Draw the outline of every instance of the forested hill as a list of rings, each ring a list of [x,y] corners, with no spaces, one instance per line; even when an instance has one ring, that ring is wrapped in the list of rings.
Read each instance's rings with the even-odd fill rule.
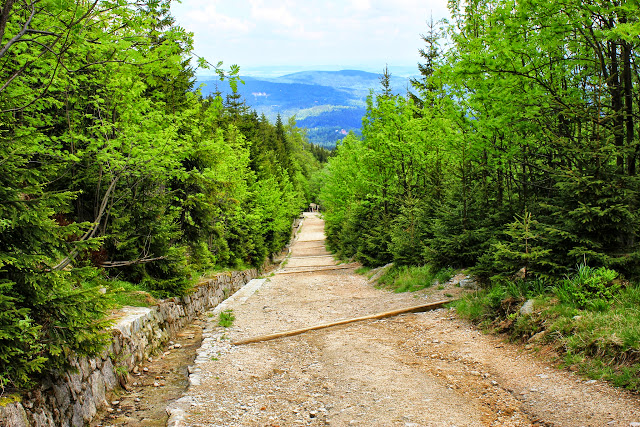
[[[194,92],[194,70],[188,65],[193,42],[191,35],[173,24],[167,1],[128,3],[63,0],[51,2],[5,2],[0,19],[0,140],[0,396],[6,390],[26,387],[46,374],[66,367],[78,355],[100,353],[107,338],[105,312],[127,298],[184,296],[201,276],[216,270],[258,267],[289,240],[292,221],[310,201],[310,177],[328,153],[311,146],[293,122],[263,120],[237,100],[203,99]],[[219,71],[232,86],[237,79],[237,67]]]
[[[237,93],[246,101],[249,106],[274,121],[279,113],[285,119],[295,115],[298,126],[309,129],[308,135],[311,142],[331,148],[351,130],[359,135],[365,110],[365,103],[371,89],[378,90],[380,81],[380,74],[354,70],[342,71],[305,71],[272,78],[262,77],[242,77],[243,84],[238,84]],[[202,95],[221,93],[223,97],[233,93],[229,84],[215,79],[200,77],[197,83],[202,85]],[[399,94],[407,91],[410,79],[392,76],[392,84]]]

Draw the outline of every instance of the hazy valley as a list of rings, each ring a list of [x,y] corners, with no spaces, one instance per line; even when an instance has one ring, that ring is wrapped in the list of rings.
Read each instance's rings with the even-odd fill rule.
[[[274,122],[279,113],[284,121],[295,115],[299,127],[307,128],[310,141],[326,147],[332,147],[350,131],[360,132],[363,117],[366,110],[366,99],[372,89],[376,91],[380,88],[379,74],[355,70],[344,70],[340,71],[302,71],[278,77],[242,77],[244,84],[238,85],[238,91],[250,107]],[[214,77],[199,77],[197,84],[201,86],[203,96],[218,92],[224,96],[232,92],[228,84]],[[395,92],[404,94],[409,84],[409,77],[392,77],[392,86]]]

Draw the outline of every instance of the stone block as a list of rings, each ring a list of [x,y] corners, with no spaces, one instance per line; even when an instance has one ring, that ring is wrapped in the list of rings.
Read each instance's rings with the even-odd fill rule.
[[[100,371],[95,371],[91,376],[89,380],[90,382],[95,407],[101,407],[103,403],[106,399],[106,392],[105,381]]]
[[[114,389],[118,383],[117,379],[115,375],[115,371],[110,358],[104,361],[102,372],[102,376],[104,380],[106,387],[110,390]]]
[[[84,400],[81,407],[82,417],[84,423],[89,423],[96,414],[97,412],[96,404],[94,398],[91,387],[87,387],[86,392],[85,390]]]
[[[120,331],[118,330],[119,331],[114,331],[114,333],[112,342],[109,353],[108,352],[107,357],[110,357],[113,353],[113,355],[118,354],[121,352],[122,348],[122,335]]]
[[[82,406],[80,402],[75,402],[73,405],[71,421],[71,425],[76,426],[83,426],[84,422],[82,414]]]
[[[89,362],[87,357],[81,357],[78,361],[78,363],[81,375],[83,380],[86,380],[89,376],[92,371],[90,368]]]
[[[31,413],[31,419],[30,421],[31,425],[41,427],[56,427],[56,423],[54,421],[53,413],[46,411],[42,408],[38,408],[37,410]]]
[[[81,374],[77,372],[67,372],[67,383],[71,393],[72,400],[76,400],[80,394],[82,390],[82,381]]]
[[[18,402],[15,402],[0,408],[0,424],[13,427],[29,427],[30,425],[26,412],[22,404]]]
[[[533,313],[534,309],[534,305],[535,301],[532,299],[528,299],[523,305],[520,309],[519,311],[521,315],[530,315]]]
[[[55,398],[56,406],[60,408],[66,408],[70,404],[71,398],[71,393],[67,383],[62,381],[57,384],[53,384],[53,391]]]

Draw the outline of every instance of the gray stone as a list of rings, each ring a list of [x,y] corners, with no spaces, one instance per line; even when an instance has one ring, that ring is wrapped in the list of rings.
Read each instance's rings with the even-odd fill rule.
[[[518,312],[522,315],[529,315],[533,314],[534,308],[534,300],[532,299],[528,299],[523,305]]]
[[[530,338],[529,338],[527,342],[529,343],[533,343],[537,342],[541,340],[546,336],[547,332],[548,331],[544,330],[542,331],[537,333]]]
[[[459,282],[460,287],[464,289],[468,289],[475,290],[479,288],[478,284],[477,283],[474,279],[469,276],[467,276]]]
[[[114,389],[118,383],[115,374],[113,365],[111,359],[107,359],[104,363],[102,370],[102,376],[104,380],[106,388],[110,390]]]
[[[71,399],[70,392],[68,385],[65,382],[61,382],[53,385],[53,390],[56,401],[56,406],[62,408],[66,408],[69,404]]]
[[[70,421],[71,420],[64,418],[66,419],[61,419],[59,422],[59,427],[73,427],[75,426],[71,426]]]
[[[78,362],[80,370],[80,372],[82,375],[82,379],[85,380],[88,378],[91,372],[89,362],[87,358],[88,357],[81,357]]]
[[[71,392],[72,399],[77,399],[77,396],[81,393],[82,389],[82,383],[81,374],[77,372],[67,372],[67,379],[68,377],[67,383]]]
[[[82,406],[80,402],[76,402],[73,406],[72,412],[71,425],[76,426],[83,426],[84,424],[82,413]]]
[[[93,392],[91,387],[87,387],[83,397],[84,399],[81,409],[82,414],[82,418],[85,423],[89,423],[96,414],[97,412],[96,404],[94,400]]]
[[[104,377],[100,371],[95,371],[90,378],[91,388],[95,406],[97,407],[101,407],[106,398],[106,389]]]
[[[372,269],[373,275],[369,278],[369,283],[374,283],[378,281],[382,276],[387,271],[394,265],[393,263],[389,263],[382,267],[377,268],[373,270]]]
[[[41,407],[31,414],[31,425],[39,427],[56,427],[56,423],[55,423],[53,418],[53,414],[45,411]]]
[[[21,403],[17,402],[16,403],[12,403],[0,408],[0,424],[13,427],[28,427],[30,426],[25,409]]]

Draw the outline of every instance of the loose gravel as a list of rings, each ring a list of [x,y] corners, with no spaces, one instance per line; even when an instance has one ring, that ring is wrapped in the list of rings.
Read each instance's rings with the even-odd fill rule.
[[[282,274],[302,267],[317,268],[336,264],[322,246],[323,222],[316,214],[307,214],[302,229],[291,249],[291,259],[283,268],[242,296],[230,299],[222,309],[232,309],[236,319],[231,328],[218,327],[215,312],[204,329],[204,340],[191,374],[188,392],[169,409],[171,413],[169,425],[180,426],[496,426],[629,426],[640,421],[640,405],[636,396],[601,382],[588,381],[570,372],[558,370],[539,356],[530,353],[521,346],[505,343],[500,338],[482,333],[447,309],[404,315],[381,320],[360,322],[255,344],[232,346],[231,341],[406,307],[459,295],[463,290],[451,282],[442,289],[432,288],[412,294],[397,294],[376,288],[351,269]]]

